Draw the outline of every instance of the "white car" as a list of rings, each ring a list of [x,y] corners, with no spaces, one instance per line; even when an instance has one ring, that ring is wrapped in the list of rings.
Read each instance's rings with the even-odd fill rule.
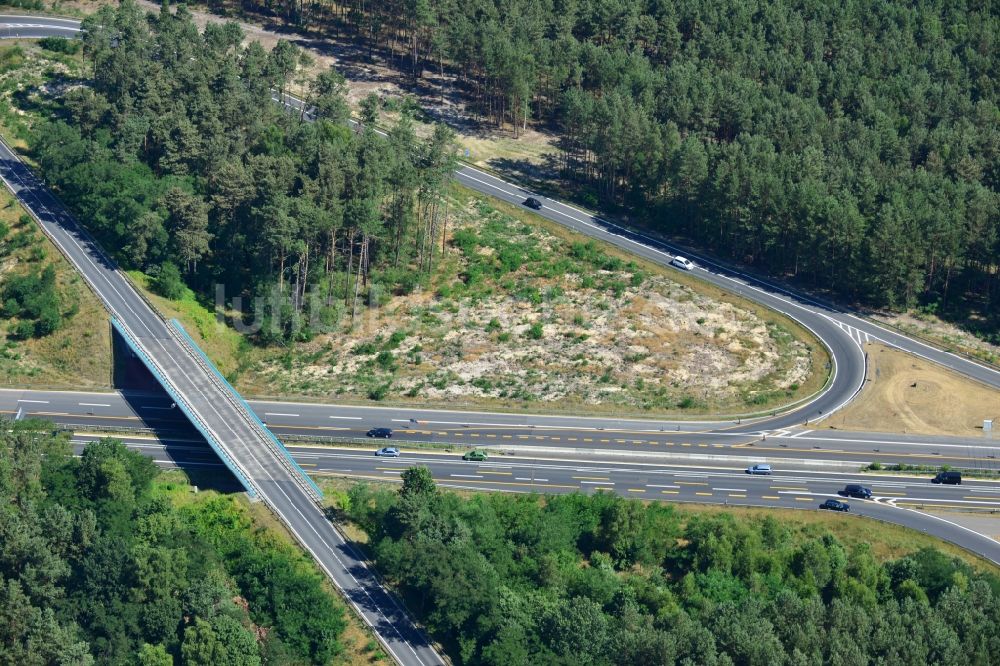
[[[745,469],[745,473],[753,475],[769,475],[773,472],[770,464],[756,464],[752,466]]]
[[[693,262],[686,258],[678,255],[673,258],[670,263],[674,266],[686,270],[691,270],[696,266]]]

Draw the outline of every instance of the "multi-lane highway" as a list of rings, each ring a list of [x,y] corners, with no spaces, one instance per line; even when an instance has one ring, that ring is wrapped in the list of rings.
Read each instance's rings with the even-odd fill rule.
[[[284,402],[250,401],[250,407],[272,432],[289,439],[316,438],[358,439],[373,427],[393,428],[393,444],[442,443],[462,447],[481,447],[537,455],[575,456],[586,459],[610,455],[649,459],[710,462],[728,458],[730,464],[773,463],[789,467],[853,471],[870,462],[944,465],[975,470],[1000,469],[1000,439],[865,433],[813,428],[760,431],[755,426],[719,428],[707,424],[675,423],[644,420],[443,411],[400,407],[343,406]],[[75,428],[137,428],[173,432],[187,425],[166,396],[138,392],[80,393],[53,391],[0,390],[0,414],[45,418]]]
[[[350,479],[398,482],[402,472],[414,464],[428,467],[439,485],[457,489],[550,494],[605,491],[645,500],[815,509],[828,497],[848,500],[853,513],[913,528],[955,543],[1000,565],[1000,543],[939,516],[924,513],[922,509],[1000,512],[1000,481],[965,480],[962,486],[940,486],[931,484],[928,479],[899,476],[834,473],[776,468],[771,476],[749,476],[738,466],[719,464],[669,464],[619,460],[586,461],[524,455],[493,455],[481,463],[462,460],[459,452],[405,451],[397,458],[375,457],[373,448],[336,448],[294,445],[288,448],[300,464],[316,476],[332,475]],[[199,439],[157,439],[152,437],[124,436],[126,444],[153,457],[161,465],[192,470],[222,468],[214,454]],[[872,501],[840,497],[847,483],[859,483],[873,490]],[[77,434],[72,438],[78,449],[94,439],[94,435]]]

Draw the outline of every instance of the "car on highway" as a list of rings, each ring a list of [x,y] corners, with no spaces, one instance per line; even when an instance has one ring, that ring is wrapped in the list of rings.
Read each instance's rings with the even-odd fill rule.
[[[465,453],[462,457],[463,460],[468,461],[485,461],[488,457],[487,451],[482,450],[472,450]]]
[[[834,499],[828,499],[819,506],[820,509],[847,512],[851,509],[848,503]]]
[[[529,197],[523,201],[523,205],[527,207],[531,208],[535,210],[541,210],[542,206],[541,202],[537,199],[533,197]]]
[[[399,457],[400,453],[399,449],[395,447],[385,447],[378,449],[375,453],[375,455],[381,457]]]
[[[757,475],[769,475],[773,472],[770,464],[756,464],[746,468],[745,472],[748,474]]]
[[[686,270],[692,270],[696,265],[690,260],[682,256],[677,255],[673,258],[670,263],[674,266],[681,269]]]
[[[941,471],[931,481],[936,484],[946,484],[961,485],[962,481],[961,473],[956,471]]]
[[[387,439],[392,437],[392,431],[390,428],[380,427],[370,429],[366,434],[367,437],[372,438],[385,438]]]
[[[868,488],[855,484],[848,484],[839,494],[844,495],[842,496],[868,500],[872,497],[872,491]]]

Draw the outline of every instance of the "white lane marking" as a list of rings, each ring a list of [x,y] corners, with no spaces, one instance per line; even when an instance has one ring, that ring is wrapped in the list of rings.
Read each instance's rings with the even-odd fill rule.
[[[328,416],[329,419],[355,420],[362,420],[362,417],[340,416]]]
[[[84,403],[83,402],[79,403],[80,406],[101,407],[111,407],[111,405],[110,404],[100,403]]]
[[[814,432],[814,430],[806,430],[801,432],[800,432],[790,436],[790,438],[798,438],[803,436],[809,433]]]
[[[650,484],[646,484],[646,487],[651,488],[663,488],[674,489],[678,489],[681,487],[678,485],[664,485]]]
[[[737,488],[712,487],[712,489],[718,491],[743,492],[748,492],[747,489]]]
[[[540,478],[520,477],[515,477],[515,480],[522,481],[542,482],[546,482],[549,480],[546,478]]]
[[[267,416],[292,417],[299,417],[299,414],[289,413],[279,413],[265,412],[266,417]]]
[[[337,554],[334,549],[334,545],[328,542],[326,538],[317,530],[315,525],[306,517],[291,498],[269,472],[267,467],[254,454],[252,450],[248,450],[249,456],[259,469],[262,477],[264,477],[271,482],[279,493],[284,496],[290,507],[301,517],[303,521],[316,536],[337,562],[341,566],[341,570],[349,576],[367,597],[371,598],[371,594],[366,585],[362,585]],[[88,260],[91,267],[97,270],[97,273],[118,296],[121,300],[124,310],[131,312],[142,326],[159,345],[164,353],[168,353],[162,340],[155,336],[141,316],[131,307],[131,305],[118,290],[105,273],[96,264],[88,252],[84,251],[75,238],[64,229],[57,224],[56,228],[70,238],[69,239],[81,252]],[[181,365],[177,364],[175,369],[190,383],[195,393],[200,394],[203,400],[207,401],[207,406],[222,422],[234,437],[239,441],[239,434],[234,431],[232,425],[227,422],[215,407],[208,399],[203,390]],[[380,607],[376,606],[375,610],[380,617],[391,625],[394,633],[409,649],[418,662],[422,664],[424,662],[417,654],[412,644],[406,641],[399,630],[394,623],[389,622],[388,618]],[[304,543],[304,539],[300,537],[300,541],[303,545],[317,561],[331,579],[334,579],[333,573],[329,570],[315,551],[311,547]],[[192,401],[191,403],[192,412],[196,413],[206,428],[217,441],[223,442],[198,412]],[[391,593],[388,597],[396,609],[412,624],[412,622],[405,610],[401,608]],[[374,629],[376,625],[361,609],[355,601],[349,598],[349,600],[360,615],[366,619]],[[29,190],[36,202],[38,208],[51,216],[52,214],[33,191]],[[125,282],[127,290],[134,295],[136,295],[134,290],[131,287],[117,271],[112,271],[112,275]],[[347,545],[343,538],[334,529],[330,528],[330,532],[334,535],[334,542]],[[367,571],[367,567],[359,554],[355,556],[362,569]],[[72,261],[77,266],[81,273],[87,278],[87,274],[74,258]],[[292,533],[297,535],[296,531],[289,520],[285,518],[285,521]],[[20,194],[22,193],[11,188],[31,211],[31,208]],[[388,650],[398,661],[400,659],[386,642],[385,646]],[[102,298],[110,311],[114,312],[116,309],[111,307],[110,301]],[[14,174],[23,187],[27,187],[19,174]],[[122,320],[122,325],[130,335],[135,336],[128,328],[126,323]],[[328,525],[317,509],[317,514],[322,524]],[[278,507],[272,505],[272,507],[280,517],[282,512]],[[0,176],[0,180],[2,180],[9,185],[9,181],[4,177]],[[57,240],[53,234],[52,238],[61,247],[61,243]],[[101,253],[100,249],[95,246],[90,247],[94,247],[96,252]],[[43,187],[40,183],[33,185],[36,187]],[[166,368],[162,368],[162,372],[166,375]],[[237,463],[236,467],[245,467]],[[64,251],[67,256],[71,256],[69,253]],[[233,458],[229,455],[227,450],[227,457]],[[177,387],[178,393],[180,393],[179,387]],[[376,580],[375,585],[379,586]],[[235,458],[232,462],[236,463]]]
[[[393,471],[384,471],[381,473],[386,474],[399,474],[406,470],[395,470]]]
[[[45,404],[49,404],[49,401],[45,400],[20,399],[16,402],[21,403],[28,403]]]
[[[448,475],[452,477],[467,478],[478,478],[480,479],[484,477],[480,475],[453,474],[450,474]]]
[[[605,481],[580,481],[581,486],[582,485],[615,485],[615,482]]]

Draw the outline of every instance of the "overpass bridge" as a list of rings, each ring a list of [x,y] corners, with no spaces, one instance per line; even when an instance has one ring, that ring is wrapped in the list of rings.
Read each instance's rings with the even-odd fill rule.
[[[177,322],[166,322],[100,247],[5,142],[0,139],[0,177],[111,313],[112,325],[159,382],[253,498],[264,502],[341,590],[399,663],[425,665],[445,663],[393,596],[383,588],[365,562],[332,525],[321,508],[322,493],[228,383]]]

